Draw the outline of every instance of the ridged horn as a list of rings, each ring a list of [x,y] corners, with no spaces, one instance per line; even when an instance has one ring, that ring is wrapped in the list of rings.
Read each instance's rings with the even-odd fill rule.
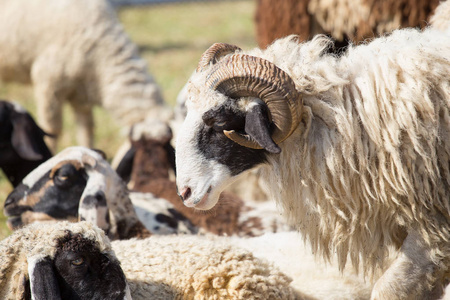
[[[234,53],[234,52],[242,49],[239,47],[225,43],[215,43],[203,53],[201,57],[196,70],[197,72],[201,71],[207,67],[211,63],[215,64],[216,63],[220,60],[220,58],[230,53]]]
[[[279,68],[274,64],[264,59],[243,54],[234,54],[220,61],[210,72],[207,77],[207,86],[233,99],[237,99],[241,97],[256,97],[265,102],[269,109],[271,119],[274,125],[274,129],[271,136],[275,143],[279,144],[291,135],[297,127],[300,121],[302,105],[301,95],[296,89],[293,81],[288,74]],[[229,131],[224,130],[224,134],[233,141],[245,147],[256,149],[262,149],[262,147],[248,135],[238,133],[233,130]]]

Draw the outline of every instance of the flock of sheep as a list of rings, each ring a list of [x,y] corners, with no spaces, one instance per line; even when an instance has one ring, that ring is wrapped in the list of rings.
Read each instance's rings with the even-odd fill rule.
[[[107,0],[4,0],[0,2],[0,25],[10,31],[0,31],[0,79],[33,84],[37,107],[37,124],[26,110],[12,101],[0,100],[0,166],[14,188],[5,201],[3,210],[13,234],[0,241],[0,299],[381,299],[450,299],[450,0],[442,1],[433,13],[429,25],[422,29],[402,28],[344,50],[339,54],[332,53],[333,39],[322,34],[302,42],[297,34],[278,39],[263,49],[242,50],[236,45],[216,43],[204,52],[195,71],[179,95],[175,112],[165,103],[138,50],[126,34]],[[105,106],[129,131],[129,138],[110,165],[102,151],[93,149],[93,105]],[[63,100],[74,108],[80,143],[53,155],[61,128]],[[324,1],[310,1],[309,8],[323,8]],[[345,7],[346,1],[335,0],[333,5]]]

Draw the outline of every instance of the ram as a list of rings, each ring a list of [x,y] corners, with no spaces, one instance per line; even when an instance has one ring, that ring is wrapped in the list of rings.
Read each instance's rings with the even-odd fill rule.
[[[102,230],[86,222],[74,223],[63,222],[56,224],[34,224],[17,231],[0,242],[0,299],[14,300],[75,299],[131,299],[130,291],[124,274],[107,238]]]
[[[203,231],[220,235],[258,236],[268,232],[278,232],[291,230],[276,208],[272,201],[260,202],[251,201],[247,198],[242,199],[235,194],[226,191],[221,194],[221,203],[227,203],[214,210],[206,213],[184,206],[177,193],[176,185],[172,178],[175,162],[175,152],[171,145],[172,137],[172,130],[166,123],[159,120],[147,120],[133,125],[130,135],[130,142],[131,146],[118,165],[117,172],[124,179],[129,178],[128,187],[133,191],[130,195],[135,207],[139,198],[155,196],[161,199],[165,199],[173,208],[184,216],[194,225]],[[140,207],[150,207],[155,205],[154,200],[150,199],[146,201],[139,201]]]
[[[438,297],[450,267],[450,76],[450,35],[432,28],[421,31],[410,29],[399,30],[366,44],[350,48],[340,57],[324,53],[333,42],[325,36],[317,36],[309,42],[299,43],[295,35],[274,42],[267,50],[256,49],[246,52],[233,45],[215,44],[204,53],[188,87],[187,116],[177,137],[176,160],[178,190],[186,206],[207,210],[217,204],[220,192],[244,171],[260,166],[270,192],[282,208],[289,223],[294,226],[311,242],[314,252],[326,258],[336,254],[341,268],[345,267],[348,257],[355,267],[362,266],[365,275],[374,275],[379,269],[383,275],[377,281],[372,294],[373,299],[403,299],[414,295],[420,299]],[[391,246],[398,250],[398,259],[389,265],[385,259]]]
[[[30,2],[25,0],[6,0],[0,2],[0,27],[9,29],[0,31],[0,79],[4,81],[13,81],[33,85],[37,109],[38,123],[44,131],[57,137],[60,135],[62,126],[62,112],[63,102],[67,101],[73,109],[78,130],[78,144],[92,147],[94,124],[92,111],[94,104],[103,107],[126,127],[150,115],[157,117],[170,116],[172,112],[163,100],[159,87],[148,72],[145,60],[140,57],[137,47],[128,37],[119,21],[113,8],[108,0],[42,0]],[[51,140],[49,146],[55,152],[56,140]]]

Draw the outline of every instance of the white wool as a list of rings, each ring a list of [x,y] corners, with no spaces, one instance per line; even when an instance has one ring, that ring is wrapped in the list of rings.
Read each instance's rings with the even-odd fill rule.
[[[170,127],[166,123],[154,118],[148,118],[143,121],[135,124],[133,126],[130,133],[130,139],[133,141],[139,141],[140,139],[144,139],[148,140],[151,139],[155,139],[161,142],[161,143],[165,143],[171,139],[172,139],[172,132]]]
[[[113,241],[112,246],[119,260],[129,283],[133,299],[205,299],[299,299],[290,286],[291,279],[267,261],[255,257],[249,252],[233,245],[225,237],[207,236],[192,236],[188,235],[176,236],[155,236],[142,240]]]
[[[307,244],[305,244],[301,236],[296,232],[289,232],[267,233],[259,237],[249,238],[242,238],[232,237],[228,240],[235,246],[241,247],[253,253],[256,257],[266,259],[277,267],[293,279],[291,286],[307,298],[308,297],[324,300],[369,299],[372,287],[371,283],[366,281],[351,268],[346,268],[341,274],[337,267],[337,262],[334,258],[328,263],[316,257]]]
[[[443,0],[436,9],[433,16],[431,17],[430,21],[430,25],[434,28],[444,31],[447,31],[450,35],[450,1],[448,0]]]
[[[448,201],[450,185],[450,81],[450,34],[431,28],[422,31],[411,29],[397,30],[390,35],[376,39],[368,44],[352,47],[340,57],[324,53],[332,41],[324,36],[316,36],[312,41],[300,44],[294,35],[275,42],[265,50],[255,49],[246,53],[268,60],[289,74],[303,98],[302,119],[296,131],[279,145],[282,150],[280,154],[268,156],[268,167],[262,168],[262,174],[273,197],[282,208],[288,221],[300,231],[311,244],[313,251],[326,258],[336,255],[341,270],[349,259],[357,270],[361,265],[363,273],[377,276],[378,271],[384,272],[389,266],[389,251],[393,246],[403,254],[393,266],[391,273],[402,276],[417,262],[422,268],[404,281],[383,280],[377,287],[390,286],[390,295],[408,293],[427,296],[433,283],[445,283],[445,274],[450,266],[450,205]],[[187,118],[177,142],[177,182],[180,187],[189,186],[193,192],[188,201],[203,210],[215,205],[218,199],[217,194],[237,177],[231,176],[225,165],[207,158],[199,153],[196,134],[201,126],[203,113],[229,100],[206,85],[210,69],[196,75],[190,83]],[[206,195],[204,186],[212,186],[212,191]]]

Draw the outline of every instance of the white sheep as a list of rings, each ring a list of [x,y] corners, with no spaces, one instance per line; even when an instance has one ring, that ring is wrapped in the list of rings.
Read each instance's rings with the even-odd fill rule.
[[[332,43],[328,37],[317,36],[310,42],[299,44],[296,37],[292,36],[276,41],[265,51],[258,49],[245,52],[232,45],[216,44],[206,51],[200,60],[198,71],[189,84],[188,115],[178,135],[176,147],[177,186],[186,206],[207,210],[217,203],[220,192],[244,171],[262,165],[262,173],[272,194],[282,208],[288,221],[310,241],[314,252],[326,258],[336,252],[341,270],[346,264],[348,256],[355,268],[362,264],[364,274],[375,274],[380,269],[383,273],[372,293],[373,299],[438,298],[450,267],[450,111],[450,35],[428,27],[424,32],[412,29],[399,30],[366,44],[351,48],[340,57],[323,53]],[[389,265],[386,260],[391,246],[399,251],[398,259]]]
[[[113,241],[112,246],[127,278],[133,299],[148,299],[149,294],[155,299],[271,299],[298,299],[290,285],[291,279],[266,261],[256,258],[249,252],[234,246],[225,239],[217,239],[213,237],[184,235],[182,236],[155,236],[142,240]]]
[[[291,286],[306,299],[334,300],[338,299],[343,300],[369,299],[373,285],[349,266],[345,268],[342,272],[338,271],[336,258],[334,257],[328,262],[321,261],[316,258],[310,248],[304,241],[301,235],[293,231],[287,232],[267,233],[259,237],[247,238],[231,237],[227,238],[227,242],[231,243],[234,247],[239,247],[248,250],[257,258],[265,259],[271,263],[285,274],[292,278]]]
[[[57,224],[33,224],[15,232],[0,242],[0,298],[5,300],[30,299],[39,300],[58,299],[131,299],[129,288],[119,262],[112,251],[110,242],[102,230],[86,222],[73,223],[62,222]]]
[[[143,299],[151,291],[156,299],[173,299],[179,297],[185,299],[288,299],[293,298],[307,300],[317,299],[326,300],[336,299],[345,300],[368,299],[372,286],[349,268],[341,275],[335,266],[335,261],[325,263],[316,261],[310,250],[306,249],[301,237],[294,232],[282,232],[280,233],[269,233],[259,237],[248,238],[238,237],[224,237],[211,235],[203,236],[153,236],[144,240],[113,241],[112,245],[127,278],[133,299]],[[165,289],[160,288],[164,285]]]
[[[62,101],[67,101],[73,109],[78,130],[78,141],[80,145],[92,147],[94,122],[92,112],[93,105],[100,105],[113,114],[114,118],[126,125],[130,125],[150,115],[159,118],[168,118],[172,112],[164,102],[158,86],[147,70],[147,63],[139,56],[137,46],[131,42],[117,18],[115,11],[107,0],[43,0],[30,2],[26,0],[6,0],[0,2],[0,27],[7,29],[0,32],[0,80],[33,84],[37,106],[38,122],[45,132],[58,136],[61,132],[62,124]],[[55,141],[51,140],[51,148],[55,151]]]

